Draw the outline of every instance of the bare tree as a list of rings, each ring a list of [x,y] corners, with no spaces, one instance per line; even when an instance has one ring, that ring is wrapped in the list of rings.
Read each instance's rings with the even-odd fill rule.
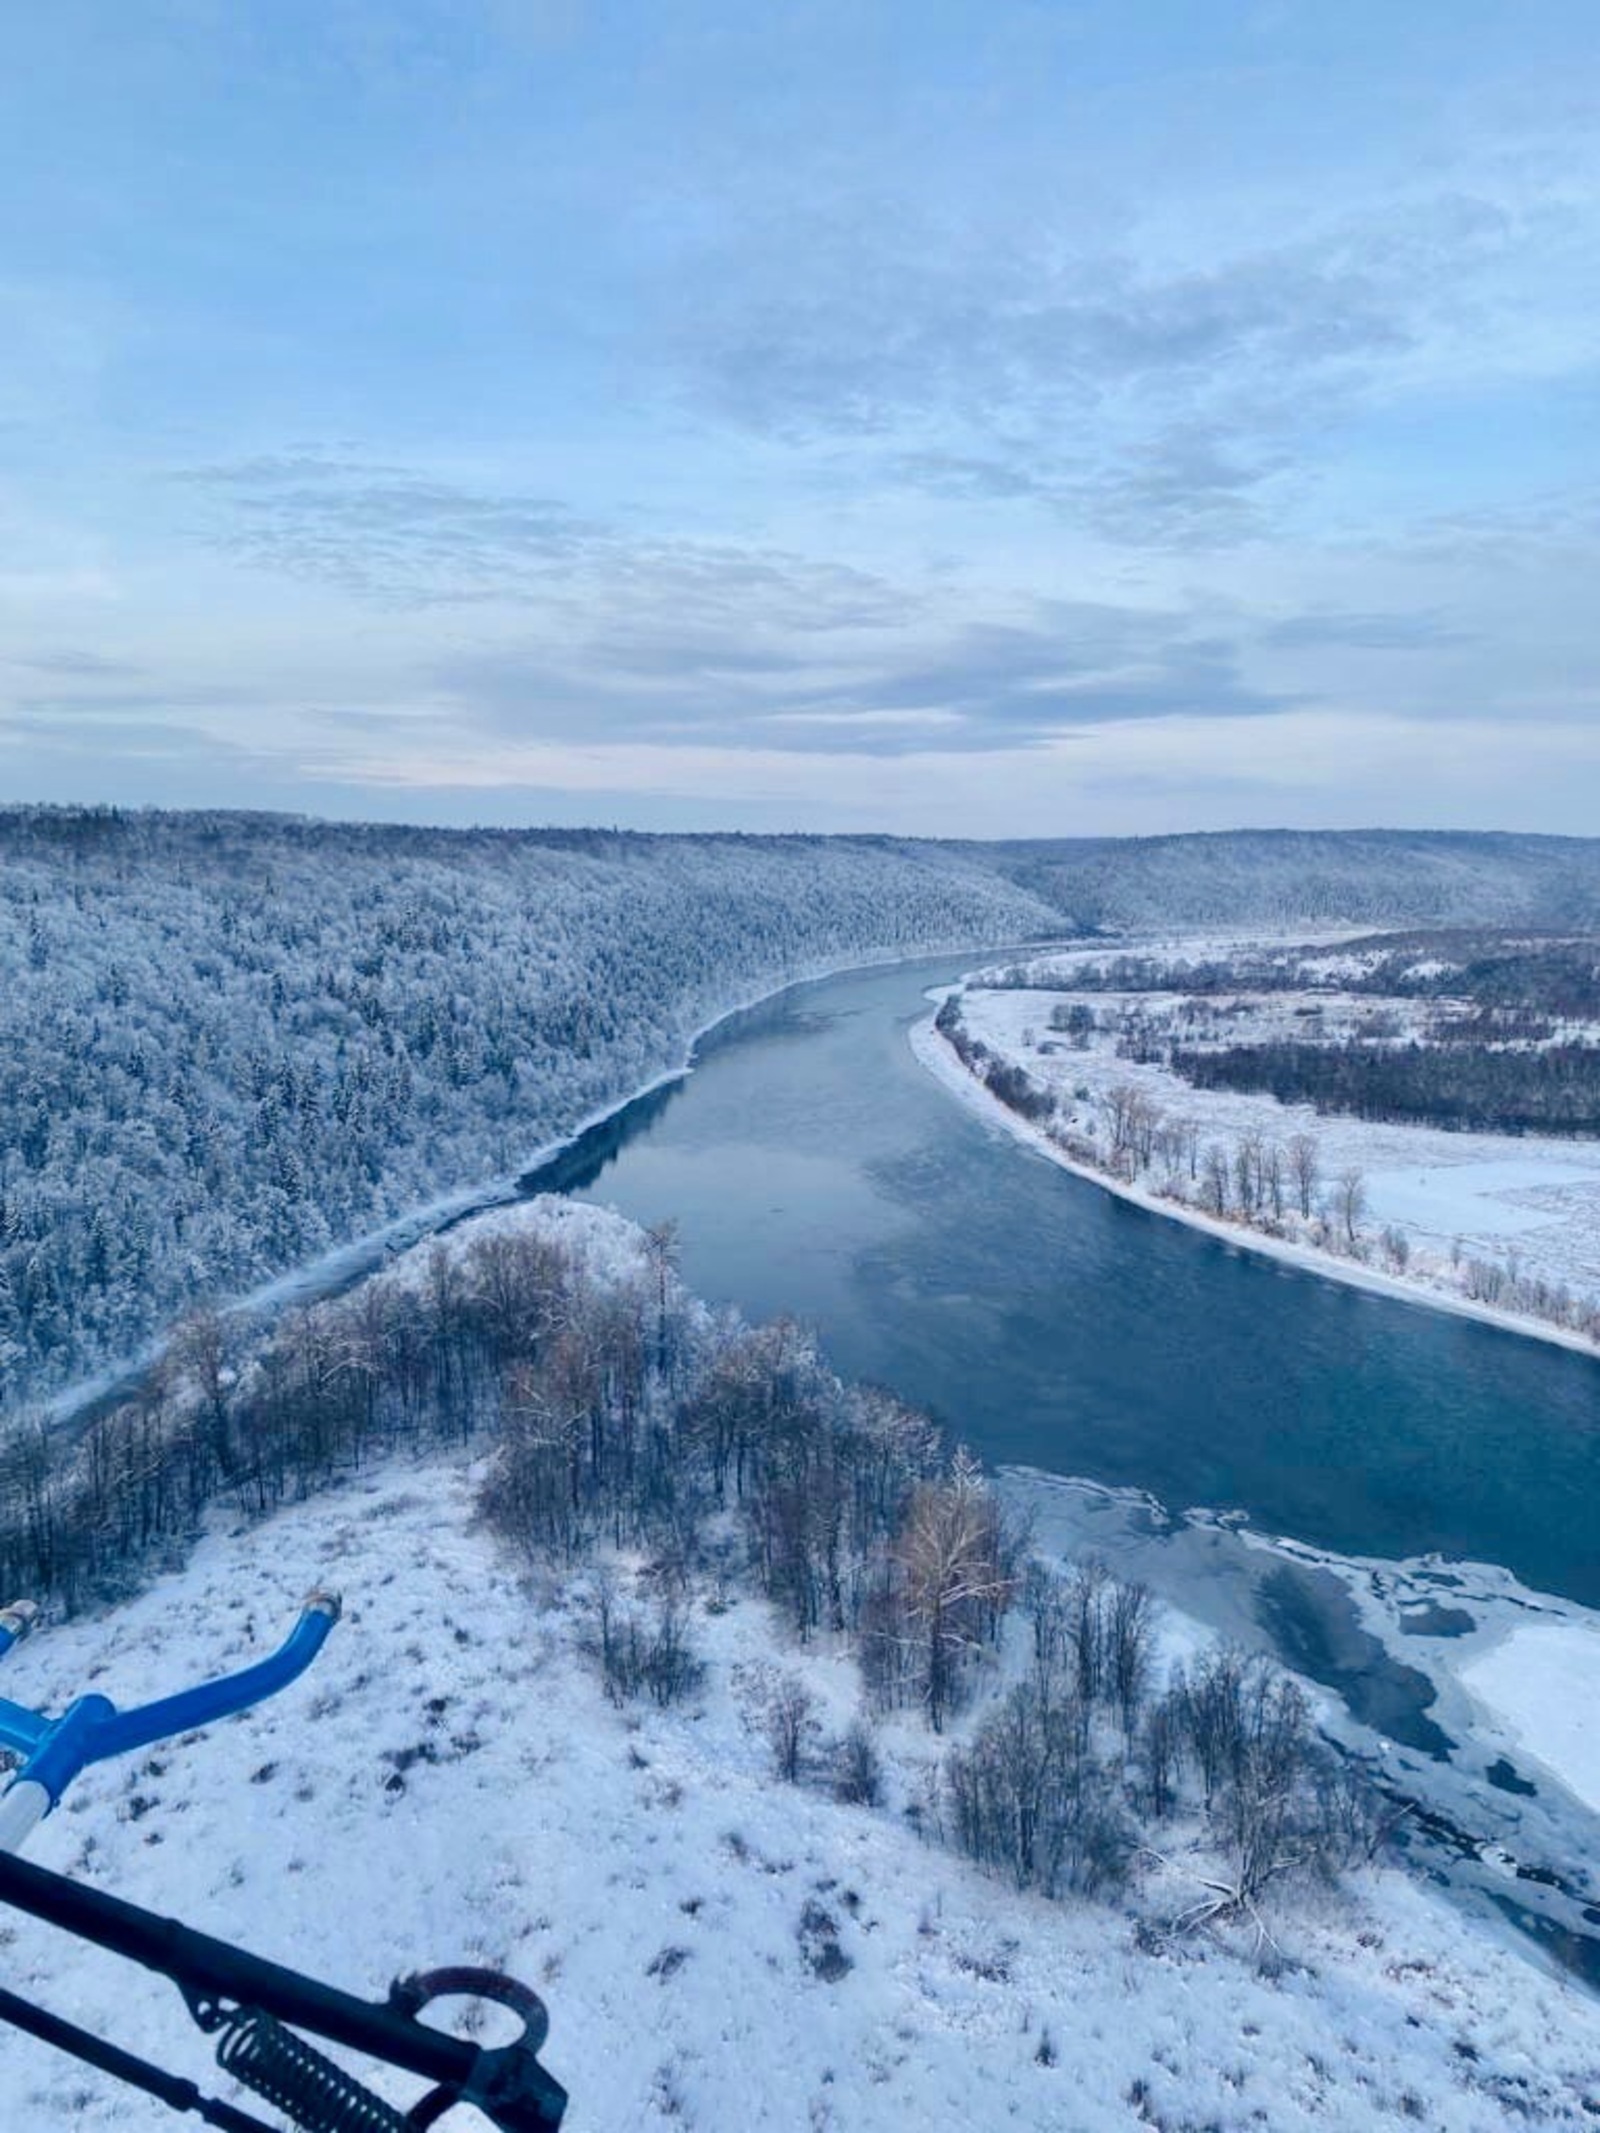
[[[1262,1191],[1274,1222],[1281,1222],[1285,1211],[1285,1185],[1284,1152],[1276,1141],[1266,1144],[1261,1163],[1261,1175]]]
[[[833,1789],[835,1798],[845,1803],[874,1807],[880,1804],[883,1793],[883,1770],[873,1733],[865,1720],[858,1717],[835,1747]]]
[[[996,1501],[970,1455],[957,1451],[947,1479],[917,1488],[896,1551],[901,1573],[901,1602],[910,1635],[918,1648],[923,1698],[933,1731],[940,1731],[957,1692],[960,1673],[968,1658],[991,1639],[1015,1586],[1007,1560],[1010,1553]]]
[[[766,1734],[773,1756],[775,1773],[786,1782],[799,1783],[811,1745],[820,1732],[813,1695],[799,1675],[787,1673],[779,1677],[766,1709]]]
[[[1352,1165],[1341,1171],[1334,1187],[1334,1207],[1344,1233],[1348,1248],[1354,1250],[1359,1241],[1360,1224],[1366,1210],[1367,1199],[1364,1175],[1360,1168]]]
[[[1109,1592],[1106,1627],[1106,1663],[1109,1689],[1117,1704],[1125,1737],[1131,1739],[1143,1703],[1151,1669],[1154,1639],[1154,1603],[1149,1589],[1142,1584],[1113,1580]]]
[[[656,1311],[656,1369],[664,1380],[671,1375],[671,1350],[668,1307],[672,1280],[678,1266],[680,1246],[678,1222],[669,1218],[658,1222],[645,1230],[645,1252],[654,1287]]]
[[[1225,1214],[1229,1205],[1230,1174],[1227,1150],[1221,1143],[1213,1142],[1206,1146],[1201,1168],[1201,1200],[1206,1209],[1215,1215]]]
[[[1303,1218],[1310,1219],[1320,1182],[1320,1151],[1315,1137],[1308,1133],[1300,1132],[1291,1137],[1287,1149],[1289,1165],[1299,1211]]]
[[[1236,1147],[1233,1166],[1236,1197],[1242,1214],[1248,1219],[1253,1218],[1259,1209],[1262,1196],[1262,1176],[1264,1160],[1264,1141],[1258,1132],[1250,1132],[1243,1136]]]
[[[1132,1151],[1137,1168],[1146,1169],[1150,1165],[1158,1136],[1162,1127],[1164,1113],[1152,1100],[1141,1094],[1135,1107],[1131,1129]]]
[[[224,1483],[232,1480],[234,1465],[230,1424],[230,1396],[234,1375],[224,1321],[213,1308],[201,1308],[180,1323],[168,1348],[167,1361],[170,1372],[190,1375],[196,1391],[198,1434],[217,1477]],[[203,1485],[209,1488],[209,1475]]]
[[[1177,1122],[1176,1130],[1179,1136],[1183,1155],[1191,1183],[1197,1179],[1199,1164],[1200,1128],[1199,1120],[1192,1114],[1185,1114]]]
[[[1102,1103],[1108,1129],[1110,1162],[1114,1169],[1129,1167],[1138,1116],[1144,1100],[1136,1085],[1124,1082],[1112,1085],[1105,1093]]]

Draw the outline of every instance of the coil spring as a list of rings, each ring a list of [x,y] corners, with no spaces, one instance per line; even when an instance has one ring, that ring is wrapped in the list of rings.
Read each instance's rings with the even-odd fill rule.
[[[306,2133],[405,2133],[404,2117],[293,2032],[258,2010],[239,2008],[225,2016],[216,2055],[219,2067],[274,2105]]]

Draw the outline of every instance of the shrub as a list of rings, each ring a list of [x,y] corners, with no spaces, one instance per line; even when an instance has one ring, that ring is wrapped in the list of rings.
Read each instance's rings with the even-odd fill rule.
[[[843,1803],[875,1807],[883,1802],[883,1769],[873,1733],[864,1721],[857,1719],[835,1746],[833,1757],[833,1789],[835,1798]]]
[[[602,1578],[597,1587],[593,1635],[590,1646],[609,1700],[619,1706],[646,1694],[663,1708],[695,1691],[704,1679],[705,1667],[692,1648],[687,1612],[675,1599],[662,1601],[649,1619],[635,1609],[619,1607],[611,1581]]]

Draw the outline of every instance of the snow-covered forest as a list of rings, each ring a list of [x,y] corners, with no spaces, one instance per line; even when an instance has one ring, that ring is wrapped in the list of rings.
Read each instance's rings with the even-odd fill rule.
[[[1343,832],[1247,830],[1157,837],[1029,841],[972,847],[1006,876],[1044,898],[1075,926],[1112,931],[1243,925],[1261,927],[1362,925],[1385,926],[1528,924],[1554,928],[1600,923],[1600,840],[1480,832],[1371,830]]]
[[[680,1062],[694,1031],[719,1012],[788,979],[914,949],[1013,939],[1057,924],[1043,904],[957,852],[884,840],[436,832],[235,815],[17,809],[0,813],[0,1051],[0,1398],[16,1400],[129,1350],[197,1302],[238,1293],[429,1198],[511,1170],[591,1113]]]
[[[639,835],[599,831],[466,832],[332,824],[246,814],[0,809],[0,1040],[9,1069],[0,1090],[0,1401],[13,1405],[127,1353],[197,1303],[233,1296],[428,1201],[510,1173],[591,1114],[681,1063],[694,1032],[722,1011],[787,980],[885,956],[1147,921],[1180,928],[1226,913],[1354,923],[1522,920],[1600,910],[1600,841],[1413,833],[1269,833],[989,846],[852,838]]]

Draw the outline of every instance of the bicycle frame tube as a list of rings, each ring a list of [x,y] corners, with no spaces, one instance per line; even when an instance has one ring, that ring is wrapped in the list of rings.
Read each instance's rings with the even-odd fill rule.
[[[437,1972],[395,1983],[386,2002],[364,2002],[350,1994],[22,1860],[0,1859],[0,1901],[166,1977],[178,1986],[203,2029],[215,2029],[215,2010],[232,2002],[434,2081],[452,2093],[443,2101],[471,2103],[505,2133],[550,2133],[561,2124],[568,2095],[535,2056],[546,2035],[547,2017],[537,1996],[519,1987],[515,2009],[524,2021],[524,2038],[509,2046],[479,2047],[416,2018],[436,1998],[484,1992],[487,1974],[473,1970]],[[427,2100],[412,2119],[417,2126],[433,2124],[439,2105],[426,2117]]]

